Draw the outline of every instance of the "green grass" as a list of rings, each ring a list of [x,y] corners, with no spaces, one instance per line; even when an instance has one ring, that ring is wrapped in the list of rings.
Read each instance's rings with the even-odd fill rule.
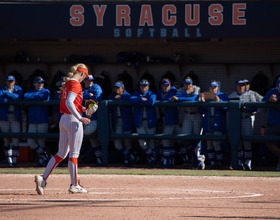
[[[77,171],[81,174],[100,174],[104,175],[108,174],[119,175],[167,175],[190,176],[232,176],[255,177],[280,177],[280,172],[268,171],[245,171],[215,170],[200,170],[178,169],[174,169],[170,170],[164,169],[135,169],[113,168],[82,168]],[[17,169],[0,169],[0,174],[42,174],[44,171],[44,169],[34,168],[35,169],[29,168],[19,168]],[[68,168],[56,168],[53,172],[53,174],[68,174]]]

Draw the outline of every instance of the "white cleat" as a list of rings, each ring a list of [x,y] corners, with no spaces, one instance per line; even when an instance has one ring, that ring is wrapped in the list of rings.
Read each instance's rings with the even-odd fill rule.
[[[88,193],[88,191],[81,186],[79,185],[76,186],[71,184],[69,189],[69,193],[74,193],[72,194],[77,193]]]
[[[36,184],[36,190],[38,195],[44,195],[44,187],[46,186],[46,182],[41,175],[36,175],[35,177],[35,181],[34,181]]]

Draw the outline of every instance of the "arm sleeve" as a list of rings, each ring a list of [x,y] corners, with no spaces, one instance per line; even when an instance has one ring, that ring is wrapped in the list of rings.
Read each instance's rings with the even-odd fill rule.
[[[66,104],[66,106],[71,113],[72,113],[79,121],[82,117],[76,109],[74,103],[74,101],[77,96],[78,95],[70,91],[68,94],[65,104]]]

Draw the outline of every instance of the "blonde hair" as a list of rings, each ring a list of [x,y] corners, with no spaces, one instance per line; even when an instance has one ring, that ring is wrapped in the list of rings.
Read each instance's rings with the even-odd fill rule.
[[[73,75],[74,75],[72,72],[69,72],[67,76],[65,78],[65,85],[67,81],[68,82],[72,77],[73,79]]]
[[[65,82],[68,82],[72,77],[73,79],[73,76],[77,73],[77,69],[79,68],[88,69],[88,68],[85,64],[81,63],[79,63],[71,67],[71,72],[69,72],[67,77],[65,77]]]
[[[77,68],[81,68],[89,70],[88,69],[88,68],[85,64],[81,63],[79,63],[71,67],[71,72],[74,74],[78,73],[77,72]]]

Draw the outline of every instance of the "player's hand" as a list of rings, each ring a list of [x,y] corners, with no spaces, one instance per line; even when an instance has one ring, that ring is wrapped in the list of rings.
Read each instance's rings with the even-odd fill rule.
[[[86,111],[86,107],[82,107],[82,111],[85,112]]]
[[[85,124],[89,124],[90,123],[90,119],[85,117],[82,117],[80,120],[81,122]]]
[[[147,101],[148,99],[144,97],[142,97],[142,101]]]
[[[274,94],[272,94],[269,100],[271,102],[278,102],[278,99],[276,95]]]
[[[213,101],[215,101],[219,102],[220,100],[221,99],[217,96],[215,96]]]
[[[201,93],[200,96],[202,102],[205,102],[205,97],[204,93]]]
[[[115,98],[116,99],[118,99],[122,97],[120,95],[116,95]]]
[[[174,96],[172,96],[171,99],[172,103],[173,102],[178,100],[178,97]]]

